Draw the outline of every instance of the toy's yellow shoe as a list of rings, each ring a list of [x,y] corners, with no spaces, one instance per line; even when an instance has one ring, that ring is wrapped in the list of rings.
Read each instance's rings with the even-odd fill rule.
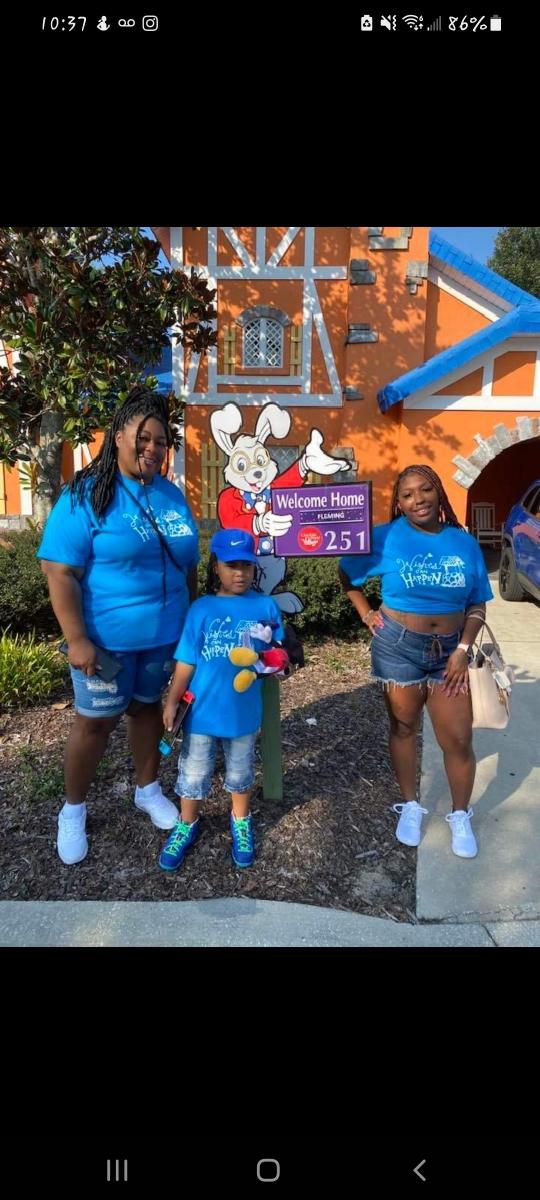
[[[233,682],[233,686],[236,691],[241,693],[247,691],[257,677],[256,673],[245,669],[236,674]]]
[[[237,666],[245,667],[253,665],[258,659],[258,653],[247,647],[235,647],[229,651],[229,658],[232,663]]]

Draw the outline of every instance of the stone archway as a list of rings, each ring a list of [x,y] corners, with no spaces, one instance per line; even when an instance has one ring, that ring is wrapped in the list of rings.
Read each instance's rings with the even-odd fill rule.
[[[480,434],[474,435],[474,439],[477,443],[475,450],[466,458],[459,455],[455,456],[452,461],[458,468],[453,477],[455,481],[467,490],[471,487],[484,468],[503,451],[520,443],[540,436],[540,417],[520,416],[515,417],[515,428],[510,428],[502,422],[495,424],[493,428],[493,434],[486,439]]]

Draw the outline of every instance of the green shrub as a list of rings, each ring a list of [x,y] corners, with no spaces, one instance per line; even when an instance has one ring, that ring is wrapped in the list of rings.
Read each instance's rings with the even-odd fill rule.
[[[47,584],[35,554],[42,535],[38,530],[25,530],[20,532],[8,533],[1,531],[0,536],[0,629],[9,627],[13,633],[29,633],[34,629],[41,633],[61,634],[49,600]]]
[[[344,637],[355,635],[370,636],[341,587],[338,575],[338,560],[334,558],[312,558],[289,559],[286,580],[286,587],[297,594],[305,605],[303,612],[293,618],[295,625],[300,633],[306,636],[315,637],[322,635]],[[368,580],[364,590],[375,608],[380,602],[378,580]]]
[[[55,646],[44,642],[36,642],[34,634],[29,637],[23,637],[19,635],[10,636],[7,630],[0,636],[0,707],[27,707],[46,701],[59,686],[67,673],[67,666],[65,661],[59,654]]]
[[[341,587],[338,576],[338,560],[334,558],[307,558],[289,559],[284,588],[297,594],[305,606],[303,612],[294,616],[294,623],[301,635],[312,637],[329,636],[348,637],[356,635],[370,637]],[[200,539],[201,558],[198,568],[199,593],[205,594],[209,538],[203,534]],[[364,589],[373,607],[378,607],[380,600],[379,580],[370,579]]]

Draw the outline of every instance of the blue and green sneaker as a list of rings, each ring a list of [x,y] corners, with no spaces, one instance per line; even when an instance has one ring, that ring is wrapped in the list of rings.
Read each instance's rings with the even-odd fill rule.
[[[176,823],[159,856],[159,865],[162,869],[171,871],[177,869],[181,864],[189,848],[195,841],[199,832],[200,822],[198,818],[194,823],[188,824],[180,820]]]
[[[255,855],[252,824],[252,819],[250,814],[245,818],[237,818],[231,813],[230,820],[230,826],[232,837],[232,857],[233,861],[237,867],[242,868],[251,866],[254,860]]]

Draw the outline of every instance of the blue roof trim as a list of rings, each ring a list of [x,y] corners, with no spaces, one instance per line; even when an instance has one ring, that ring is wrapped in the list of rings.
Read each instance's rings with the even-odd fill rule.
[[[538,303],[536,297],[513,284],[500,275],[443,239],[437,234],[431,233],[429,239],[429,253],[446,262],[447,264],[513,305],[518,306]]]
[[[540,334],[540,302],[533,299],[533,303],[515,309],[486,328],[479,331],[439,354],[390,383],[378,392],[377,397],[380,409],[384,413],[395,404],[402,401],[415,392],[437,382],[452,371],[466,364],[473,358],[510,337],[521,334]]]

